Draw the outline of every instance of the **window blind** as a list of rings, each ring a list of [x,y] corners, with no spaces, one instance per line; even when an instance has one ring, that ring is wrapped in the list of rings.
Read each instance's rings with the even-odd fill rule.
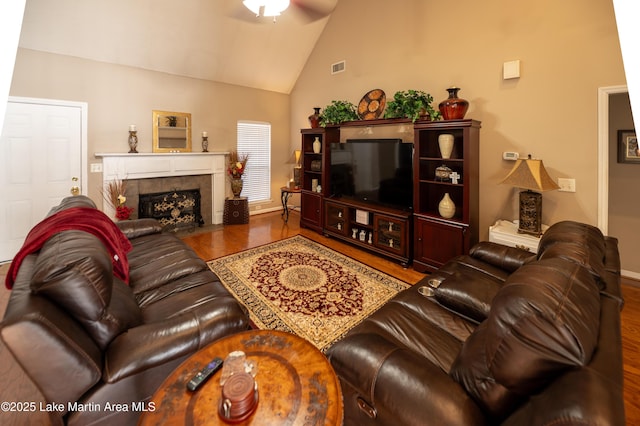
[[[270,123],[260,122],[238,121],[237,126],[237,150],[239,154],[249,154],[245,175],[244,173],[242,196],[247,197],[249,202],[267,201],[271,199],[270,188],[271,184],[270,180],[271,176],[270,170],[271,142],[271,127]]]

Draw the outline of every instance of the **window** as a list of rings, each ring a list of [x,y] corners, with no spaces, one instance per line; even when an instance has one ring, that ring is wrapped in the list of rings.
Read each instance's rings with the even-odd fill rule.
[[[270,184],[271,124],[262,122],[239,121],[237,124],[237,149],[238,153],[249,155],[246,171],[244,177],[242,196],[248,197],[248,202],[268,201],[271,197],[270,190],[271,182]]]

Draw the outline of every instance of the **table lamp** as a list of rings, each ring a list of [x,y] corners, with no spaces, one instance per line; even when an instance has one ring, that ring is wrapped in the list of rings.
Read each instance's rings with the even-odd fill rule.
[[[542,196],[540,192],[558,189],[560,188],[550,177],[544,167],[542,160],[534,159],[529,155],[527,159],[518,159],[510,172],[501,183],[524,189],[527,191],[520,191],[519,202],[519,223],[518,232],[537,236],[541,235],[542,215]]]

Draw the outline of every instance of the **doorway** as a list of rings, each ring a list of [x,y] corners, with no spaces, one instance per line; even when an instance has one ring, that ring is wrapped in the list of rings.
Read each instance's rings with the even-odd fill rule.
[[[618,238],[622,267],[622,275],[631,278],[640,279],[640,262],[634,254],[640,250],[640,200],[640,190],[636,183],[640,177],[640,165],[632,164],[621,164],[617,162],[618,143],[617,130],[633,129],[633,120],[629,103],[627,86],[611,86],[598,89],[598,226],[605,235],[611,235]]]
[[[0,198],[2,202],[0,209],[0,262],[11,260],[22,245],[26,236],[31,228],[45,217],[49,210],[69,194],[72,186],[79,186],[84,194],[87,183],[86,169],[87,147],[87,104],[83,103],[40,99],[10,97],[8,102],[0,142]]]

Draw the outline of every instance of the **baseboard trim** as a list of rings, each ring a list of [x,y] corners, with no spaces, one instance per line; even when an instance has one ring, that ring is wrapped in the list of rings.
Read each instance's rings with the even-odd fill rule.
[[[638,281],[638,286],[640,286],[640,273],[634,272],[633,271],[621,270],[621,276],[632,280]]]
[[[273,212],[280,211],[282,212],[283,208],[281,206],[279,207],[275,207],[264,209],[258,209],[250,210],[250,216],[252,215],[256,215]]]

